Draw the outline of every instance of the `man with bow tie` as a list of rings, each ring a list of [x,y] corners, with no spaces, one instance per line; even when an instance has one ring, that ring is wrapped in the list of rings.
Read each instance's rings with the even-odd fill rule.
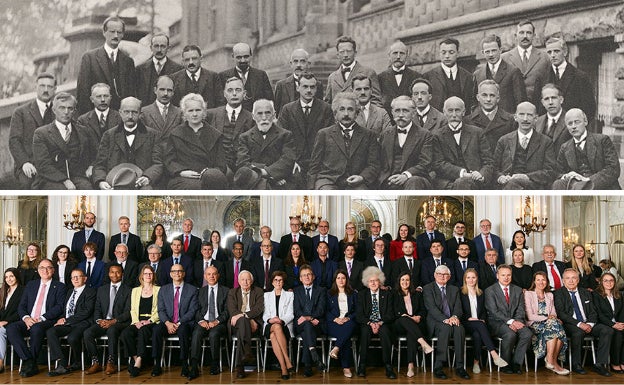
[[[535,131],[535,125],[537,118],[537,111],[535,106],[528,102],[518,104],[514,117],[518,125],[518,130],[505,135],[499,139],[494,155],[496,172],[495,178],[500,188],[505,190],[548,189],[554,177],[554,154],[552,141],[546,136]]]
[[[444,103],[444,113],[449,123],[445,126],[441,127],[434,134],[434,151],[437,155],[434,161],[435,178],[432,179],[434,187],[438,189],[467,190],[489,188],[493,173],[493,160],[491,156],[491,148],[483,130],[475,126],[469,125],[462,122],[465,111],[464,103],[459,97],[450,97]]]
[[[380,135],[381,149],[381,170],[378,179],[381,189],[403,189],[418,190],[431,188],[429,173],[432,169],[433,149],[433,137],[430,132],[426,131],[413,123],[415,117],[416,106],[413,100],[407,96],[399,96],[393,100],[392,105],[393,116],[396,126],[386,130]]]
[[[184,68],[182,65],[172,60],[167,56],[170,45],[170,38],[164,33],[155,33],[151,39],[150,48],[152,52],[152,56],[145,62],[137,66],[137,96],[142,102],[146,106],[152,103],[156,100],[156,96],[153,91],[159,78],[163,76],[172,74]]]
[[[274,98],[276,114],[279,116],[283,106],[291,102],[299,100],[300,94],[298,90],[302,74],[308,72],[310,67],[309,54],[308,52],[301,48],[297,48],[291,53],[289,63],[293,73],[286,78],[278,81],[275,88],[275,100]],[[321,81],[315,79],[316,85],[314,92],[314,97],[321,100],[323,99],[323,90]]]
[[[139,120],[141,101],[133,97],[128,97],[121,101],[120,112],[123,122],[115,128],[107,131],[103,136],[98,151],[98,155],[93,168],[93,185],[102,190],[110,190],[116,187],[110,184],[107,177],[109,171],[119,164],[126,163],[134,164],[142,171],[142,175],[138,176],[133,187],[137,189],[151,189],[158,181],[163,173],[162,152],[159,133],[155,130],[142,124]]]
[[[410,96],[412,93],[410,88],[414,80],[420,78],[422,75],[406,66],[410,52],[407,46],[402,41],[396,41],[389,47],[388,56],[390,64],[389,68],[379,74],[380,91],[382,96],[382,105],[391,116],[391,103],[393,99],[401,95]]]

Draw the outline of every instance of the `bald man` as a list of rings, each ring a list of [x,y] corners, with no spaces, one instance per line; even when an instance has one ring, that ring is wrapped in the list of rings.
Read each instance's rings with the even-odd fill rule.
[[[391,107],[392,100],[400,95],[411,96],[412,92],[410,86],[414,80],[421,77],[421,74],[413,70],[406,66],[407,60],[410,53],[408,48],[402,41],[396,41],[389,47],[388,52],[389,68],[382,72],[378,75],[383,106],[391,117],[392,112]]]
[[[496,171],[496,181],[500,189],[509,190],[538,189],[549,189],[554,177],[554,155],[552,141],[545,135],[538,133],[535,129],[537,118],[537,109],[531,102],[523,102],[517,106],[514,118],[518,125],[518,130],[502,136],[497,143],[494,155]]]
[[[278,81],[275,88],[275,100],[274,98],[276,114],[279,115],[283,106],[291,102],[298,100],[300,95],[298,89],[300,76],[305,72],[309,71],[310,64],[308,52],[301,48],[297,48],[291,53],[289,63],[293,73],[286,78]],[[323,89],[321,81],[316,79],[316,88],[314,97],[322,100],[323,96]]]
[[[249,111],[253,110],[253,103],[257,100],[261,99],[274,100],[273,91],[267,73],[264,71],[250,66],[253,53],[250,46],[246,43],[241,42],[234,45],[232,49],[232,57],[235,63],[235,67],[224,71],[219,74],[222,86],[224,86],[227,79],[234,77],[240,78],[243,82],[247,97],[243,102],[243,108]]]
[[[493,160],[491,156],[491,148],[482,128],[462,123],[462,119],[465,113],[465,104],[459,97],[454,96],[447,99],[444,104],[444,115],[449,123],[434,132],[434,151],[437,155],[434,160],[434,169],[437,176],[432,180],[434,188],[460,190],[489,188],[493,173]]]
[[[123,122],[116,127],[105,132],[101,140],[93,170],[93,177],[94,186],[102,190],[121,189],[151,189],[159,180],[163,172],[163,165],[161,157],[161,146],[159,133],[152,128],[146,126],[138,120],[141,109],[141,101],[133,97],[129,97],[121,100],[120,114]],[[130,163],[136,165],[141,171],[133,183],[126,185],[110,185],[114,178],[106,178],[110,171],[116,166],[123,163]]]
[[[153,128],[159,133],[164,140],[168,139],[170,132],[177,126],[183,123],[183,119],[182,112],[180,108],[171,103],[174,93],[174,84],[172,79],[168,76],[163,75],[159,77],[156,84],[152,90],[152,94],[155,94],[155,101],[141,109],[141,121],[145,126]]]

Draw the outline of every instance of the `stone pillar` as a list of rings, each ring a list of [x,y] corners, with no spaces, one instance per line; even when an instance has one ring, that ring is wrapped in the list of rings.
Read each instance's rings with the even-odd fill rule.
[[[614,97],[616,100],[612,114],[611,126],[615,128],[624,128],[624,33],[619,33],[614,35],[614,41],[620,46],[616,49],[616,53],[620,54],[618,57],[618,64],[615,75],[617,80],[614,89]]]

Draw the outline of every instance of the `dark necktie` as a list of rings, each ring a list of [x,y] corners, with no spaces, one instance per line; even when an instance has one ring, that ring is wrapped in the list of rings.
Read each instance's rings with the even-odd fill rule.
[[[346,149],[347,149],[348,152],[350,148],[351,138],[351,132],[354,130],[350,129],[343,129],[342,132]]]
[[[521,70],[524,73],[522,74],[526,73],[528,62],[527,50],[523,50]]]
[[[461,261],[462,265],[462,270],[465,271],[467,267],[466,265],[466,261]]]
[[[163,121],[166,121],[167,117],[168,107],[167,105],[164,105],[162,110],[161,113],[161,114]]]
[[[492,264],[491,267],[492,271],[496,276],[496,265]]]
[[[310,114],[310,107],[311,106],[308,105],[304,106],[304,112],[306,116],[309,116]]]
[[[270,286],[270,282],[269,281],[270,277],[269,272],[270,267],[269,266],[269,260],[266,260],[265,258],[265,282],[264,286],[265,290],[269,290]]]
[[[397,128],[397,132],[400,134],[407,134],[407,129],[403,129]]]
[[[509,304],[510,300],[509,295],[509,288],[507,287],[504,288],[505,299],[507,304]]]
[[[87,262],[87,272],[86,270],[87,279],[89,279],[91,275],[91,262]]]
[[[99,123],[99,127],[102,133],[106,128],[106,121],[102,112],[100,115]]]
[[[124,128],[124,133],[126,137],[133,136],[135,135],[135,131],[133,130],[134,131],[125,130]]]
[[[75,307],[75,299],[77,291],[75,290],[74,289],[68,305],[67,316],[68,318],[74,315]]]
[[[126,244],[127,240],[127,234],[122,234],[122,243],[125,244]]]
[[[370,319],[371,322],[379,322],[381,318],[379,306],[379,302],[377,298],[377,293],[373,293],[375,294],[372,294],[372,305]]]
[[[445,286],[442,286],[441,289],[442,310],[442,311],[447,318],[450,318],[451,313],[448,301],[446,294],[446,291]]]
[[[160,61],[157,61],[156,66],[156,70],[157,74],[161,75],[160,74],[163,66]]]
[[[555,84],[558,84],[560,80],[560,75],[559,68],[557,67],[555,67]]]
[[[174,264],[179,264],[179,259],[180,258],[176,257],[174,259]]]
[[[176,286],[175,288],[174,301],[173,315],[172,319],[173,323],[178,323],[179,319],[179,308],[180,290],[180,286]]]
[[[311,288],[306,288],[306,296],[307,296],[310,301],[311,299]]]
[[[214,289],[212,286],[210,289],[209,300],[209,304],[208,317],[211,322],[215,320],[216,318],[216,311],[215,298]]]
[[[112,64],[114,65],[115,63],[115,53],[113,50],[110,55],[110,59]]]
[[[51,108],[51,103],[48,102],[46,105],[46,108],[44,112],[43,119],[44,124],[46,124],[50,123],[54,120],[54,116],[53,112]]]
[[[111,285],[111,290],[109,294],[109,305],[106,316],[106,319],[112,319],[113,317],[113,310],[114,302],[117,292],[117,286],[115,285]]]
[[[197,83],[197,78],[195,73],[192,73],[191,76],[191,80],[192,78],[193,83]]]
[[[235,124],[236,122],[236,111],[234,110],[233,109],[230,117],[230,123]]]
[[[413,270],[413,263],[412,258],[409,258],[408,261],[408,265],[410,272]]]
[[[404,69],[400,70],[394,70],[394,75],[396,76],[405,74],[404,73]]]
[[[346,81],[348,77],[348,75],[351,71],[351,69],[349,67],[345,68],[344,67],[341,69],[342,77],[343,75],[343,80]]]
[[[585,322],[585,320],[580,309],[580,308],[576,295],[576,291],[570,291],[571,298],[576,318],[579,322]]]
[[[424,127],[425,121],[426,120],[424,120],[427,114],[420,115],[422,114],[417,113],[420,126],[423,127]]]
[[[585,142],[585,140],[583,140],[579,142],[575,142],[575,144],[576,148],[577,148],[582,151],[583,149],[583,145]]]
[[[383,261],[381,258],[379,261],[379,266],[380,270],[383,270]]]
[[[428,233],[429,238],[430,242],[434,239],[434,234],[432,233]]]

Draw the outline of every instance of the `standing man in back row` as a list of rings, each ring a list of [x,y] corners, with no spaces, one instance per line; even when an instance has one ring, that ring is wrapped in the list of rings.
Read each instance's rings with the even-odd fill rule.
[[[274,102],[276,113],[279,117],[283,106],[291,102],[299,100],[300,96],[299,88],[302,74],[303,74],[309,71],[310,64],[308,52],[301,48],[297,48],[291,53],[289,63],[293,73],[286,78],[278,81],[275,88],[275,98]],[[321,81],[316,79],[316,85],[313,96],[318,99],[323,99],[323,90]]]
[[[170,47],[170,41],[168,36],[163,33],[155,33],[151,39],[150,48],[152,52],[152,56],[145,62],[137,66],[137,97],[142,101],[142,105],[146,106],[152,103],[156,100],[156,96],[153,91],[159,77],[172,74],[183,69],[182,65],[168,58],[167,54]]]

